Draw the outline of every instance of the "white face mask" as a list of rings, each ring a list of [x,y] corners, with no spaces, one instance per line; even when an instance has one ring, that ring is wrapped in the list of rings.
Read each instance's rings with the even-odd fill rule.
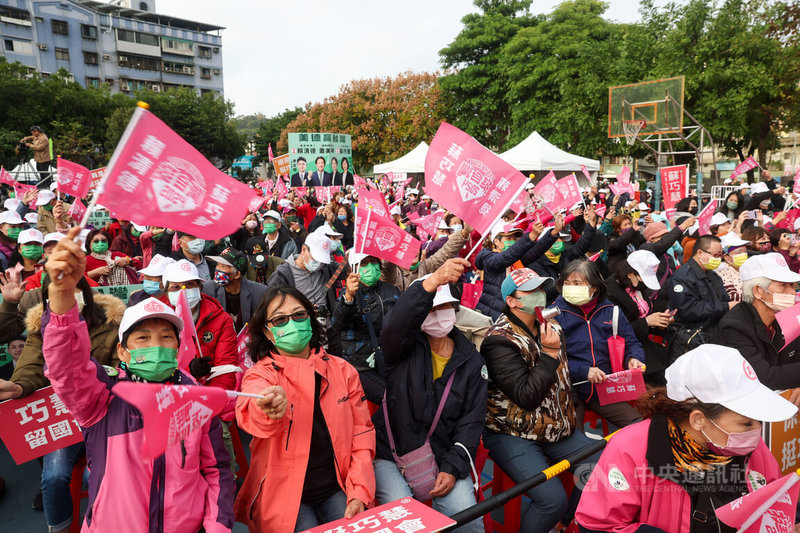
[[[305,263],[305,267],[307,271],[311,272],[315,272],[321,268],[322,264],[318,261],[314,260],[316,259],[311,258]]]
[[[202,253],[204,249],[205,245],[205,240],[201,239],[195,239],[188,242],[186,246],[189,253],[196,255]]]
[[[434,338],[442,338],[448,335],[456,323],[456,315],[454,307],[430,312],[421,326],[422,331]]]
[[[194,287],[196,288],[185,289],[188,303],[190,309],[194,309],[195,306],[200,302],[201,298],[200,288]],[[180,291],[175,291],[173,292],[168,292],[168,297],[171,304],[174,308],[177,305]]]
[[[249,220],[247,221],[246,221],[245,225],[247,229],[251,230],[255,229],[258,225],[258,222],[254,220]]]

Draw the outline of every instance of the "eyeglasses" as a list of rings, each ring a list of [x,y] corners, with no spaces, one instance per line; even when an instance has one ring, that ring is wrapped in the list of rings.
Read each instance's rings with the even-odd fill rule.
[[[715,258],[721,258],[723,254],[721,252],[714,254],[711,253],[707,250],[700,249],[702,250],[699,250],[710,255]]]
[[[282,326],[288,323],[290,319],[295,322],[299,322],[304,320],[309,319],[309,314],[306,310],[302,310],[297,312],[290,315],[280,315],[276,316],[271,319],[267,320],[267,324],[271,324],[276,327]]]

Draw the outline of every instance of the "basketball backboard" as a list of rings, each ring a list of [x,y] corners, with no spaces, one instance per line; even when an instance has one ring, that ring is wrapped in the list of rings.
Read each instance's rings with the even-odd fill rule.
[[[679,133],[683,129],[684,76],[669,78],[611,87],[609,89],[609,113],[608,134],[609,138],[625,137],[625,126],[630,126],[632,122],[645,121],[637,135]]]

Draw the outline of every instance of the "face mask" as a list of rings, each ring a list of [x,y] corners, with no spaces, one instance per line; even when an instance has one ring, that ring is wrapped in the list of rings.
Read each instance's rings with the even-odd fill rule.
[[[186,289],[185,288],[188,304],[191,310],[200,302],[201,298],[200,289],[195,287],[196,288]],[[180,291],[175,291],[173,292],[168,292],[168,297],[171,304],[174,308],[177,305]]]
[[[738,207],[738,202],[727,201],[726,203],[726,207],[730,210],[732,211],[737,209]]]
[[[715,423],[709,419],[712,424],[728,436],[727,443],[723,446],[719,446],[713,443],[706,433],[700,430],[707,440],[707,447],[713,452],[719,455],[730,456],[741,456],[748,455],[756,449],[761,441],[762,430],[760,427],[745,432],[733,433],[729,433],[722,429]]]
[[[535,309],[538,307],[544,307],[546,304],[546,294],[541,291],[535,291],[533,292],[524,292],[518,299],[522,302],[523,306],[521,309],[524,313],[532,315],[535,314]]]
[[[450,227],[453,232],[461,231],[463,229],[463,225],[459,224],[456,224],[451,226]]]
[[[43,247],[39,245],[22,245],[20,252],[23,258],[29,259],[36,260],[40,259],[43,254]]]
[[[772,304],[768,303],[763,299],[759,298],[767,307],[776,312],[782,311],[791,307],[795,304],[795,295],[791,294],[773,293],[766,289],[763,290],[772,295]]]
[[[276,232],[277,230],[277,224],[273,223],[268,223],[264,225],[263,233],[268,234],[272,234]]]
[[[456,321],[456,314],[454,308],[448,308],[430,312],[421,326],[422,331],[434,338],[442,338],[448,335],[454,326]]]
[[[514,240],[510,240],[512,241],[505,241],[503,244],[503,250],[507,250],[517,242]]]
[[[419,265],[419,261],[416,261],[416,262],[412,264],[409,270],[412,272],[416,271],[418,269]]]
[[[288,323],[282,326],[269,328],[274,338],[273,342],[278,350],[292,354],[297,354],[304,350],[311,340],[312,332],[310,318],[297,322],[290,319]]]
[[[126,365],[131,373],[147,381],[154,382],[161,382],[168,378],[174,373],[177,368],[177,349],[157,346],[153,347],[128,350],[131,356],[130,362]]]
[[[337,218],[341,221],[345,221],[347,218],[347,216],[345,215],[338,215]]]
[[[552,246],[549,251],[554,255],[558,256],[559,255],[564,251],[565,246],[563,242],[564,241],[556,241]]]
[[[746,252],[742,253],[736,254],[732,256],[733,266],[738,269],[742,266],[744,262],[748,259],[748,254]]]
[[[759,242],[758,247],[760,251],[766,253],[770,251],[771,251],[771,245],[770,241],[765,243],[760,243]]]
[[[148,280],[143,280],[143,289],[147,295],[152,295],[157,294],[160,290],[160,282],[156,281]]]
[[[567,302],[577,306],[585,305],[591,301],[590,287],[586,286],[564,285],[562,288],[562,295]]]
[[[187,247],[188,252],[194,255],[198,255],[198,254],[202,253],[205,247],[205,240],[201,239],[195,239],[188,242]]]
[[[368,286],[374,286],[380,278],[381,273],[380,266],[376,263],[369,263],[371,264],[364,265],[360,268],[359,273],[361,282]]]
[[[759,204],[759,208],[762,210],[765,210],[769,208],[770,203],[768,200],[767,202],[763,202]]]
[[[335,240],[331,239],[331,246],[332,250],[338,250],[342,248],[343,246],[341,241],[339,240]]]
[[[17,228],[11,227],[13,228],[8,228],[7,233],[6,233],[9,238],[15,241],[17,240],[19,235],[22,230],[22,228]]]
[[[135,229],[131,229],[131,232],[132,236],[137,237],[139,237],[140,236],[142,232]]]
[[[103,254],[108,251],[109,245],[107,241],[96,241],[91,244],[92,251],[99,254]]]
[[[231,279],[231,274],[229,273],[218,270],[216,270],[214,276],[214,281],[219,285],[225,287],[230,283]]]
[[[248,230],[253,230],[258,226],[258,222],[254,220],[250,220],[246,221],[245,226]]]
[[[315,272],[321,268],[321,263],[312,258],[307,261],[305,265],[306,270],[310,272]]]
[[[721,258],[717,258],[712,256],[703,266],[706,270],[712,271],[717,269],[721,264]]]
[[[298,222],[298,217],[296,216],[288,216],[287,218],[286,216],[286,221],[290,223],[294,223]]]
[[[43,206],[45,210],[50,211],[52,211],[54,206],[50,204],[48,204]]]

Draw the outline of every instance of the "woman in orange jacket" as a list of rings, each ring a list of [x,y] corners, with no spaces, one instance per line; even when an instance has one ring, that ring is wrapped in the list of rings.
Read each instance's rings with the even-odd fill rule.
[[[295,288],[274,287],[267,290],[250,323],[250,355],[256,364],[243,376],[242,391],[263,395],[262,399],[240,398],[236,407],[236,418],[240,427],[254,436],[251,446],[252,457],[249,471],[235,503],[236,520],[247,524],[251,532],[285,533],[304,530],[341,518],[351,518],[363,510],[374,499],[375,483],[373,464],[375,449],[375,435],[358,372],[344,360],[326,353],[323,347],[324,329],[317,320],[312,304]]]

